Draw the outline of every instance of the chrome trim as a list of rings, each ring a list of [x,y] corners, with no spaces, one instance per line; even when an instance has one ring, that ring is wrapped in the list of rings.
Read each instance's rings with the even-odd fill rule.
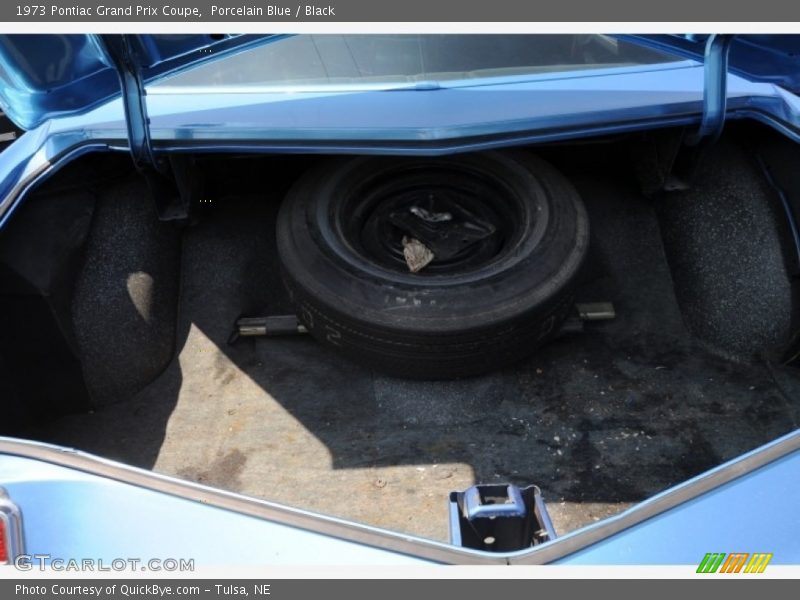
[[[28,166],[28,173],[18,180],[5,196],[0,199],[0,229],[11,212],[15,209],[29,192],[42,184],[50,177],[72,161],[85,154],[95,151],[108,150],[108,145],[102,142],[75,145],[56,157],[48,158],[32,158]]]
[[[564,557],[656,516],[784,457],[800,449],[800,428],[778,439],[644,501],[617,515],[530,549],[504,554],[467,549],[352,522],[208,487],[126,465],[71,449],[36,442],[0,437],[0,453],[33,459],[103,477],[240,513],[346,540],[442,563],[463,564],[546,564]]]
[[[250,516],[369,546],[415,556],[441,563],[476,564],[506,564],[504,558],[491,553],[476,551],[467,551],[442,543],[356,523],[341,519],[213,488],[134,467],[71,449],[37,442],[0,437],[0,454],[7,454],[41,461],[162,493]]]
[[[22,514],[20,510],[11,500],[8,494],[4,488],[0,487],[0,518],[4,523],[8,538],[8,564],[13,564],[15,558],[24,553],[24,541],[22,525]]]
[[[35,184],[39,183],[41,178],[53,164],[48,160],[43,160],[40,164],[36,165],[33,171],[15,184],[15,185],[4,198],[0,199],[0,220],[16,203],[16,201],[20,198]]]

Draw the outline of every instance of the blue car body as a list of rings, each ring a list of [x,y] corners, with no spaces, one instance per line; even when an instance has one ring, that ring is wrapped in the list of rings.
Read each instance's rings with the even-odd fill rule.
[[[384,530],[247,497],[156,474],[64,448],[6,438],[0,439],[0,482],[21,511],[24,531],[17,564],[24,569],[38,567],[37,556],[59,557],[61,570],[68,561],[91,557],[110,571],[115,558],[134,557],[144,565],[165,558],[194,560],[193,566],[324,564],[357,565],[468,564],[673,565],[689,565],[691,573],[706,553],[750,551],[774,554],[770,564],[797,564],[800,560],[800,520],[795,509],[800,493],[800,432],[795,432],[661,493],[617,515],[521,552],[495,553],[467,549]],[[146,530],[159,535],[143,535]]]
[[[25,133],[0,155],[0,227],[4,226],[30,190],[76,157],[91,152],[142,152],[141,156],[186,152],[367,153],[433,155],[678,125],[699,128],[711,120],[756,119],[800,142],[800,36],[739,36],[729,41],[724,63],[714,63],[715,36],[628,36],[623,38],[674,54],[674,60],[655,64],[472,79],[340,85],[323,89],[228,89],[195,87],[190,90],[151,85],[190,67],[282,40],[285,36],[72,36],[4,36],[0,41],[0,107]],[[0,484],[23,517],[6,512],[8,536],[17,531],[14,552],[19,555],[47,554],[65,558],[193,556],[199,564],[329,564],[333,555],[340,564],[482,563],[487,564],[696,564],[708,552],[756,551],[774,553],[773,564],[800,564],[800,430],[638,504],[623,513],[528,550],[504,554],[474,551],[364,526],[197,485],[61,448],[6,438],[0,439]],[[138,535],[144,527],[162,532],[158,538]]]

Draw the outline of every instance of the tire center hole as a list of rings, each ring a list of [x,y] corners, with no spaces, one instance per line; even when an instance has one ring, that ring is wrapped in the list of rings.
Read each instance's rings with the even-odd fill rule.
[[[363,185],[345,201],[346,213],[356,217],[343,224],[342,231],[353,249],[365,258],[384,267],[409,273],[408,242],[416,241],[433,254],[417,275],[462,273],[477,269],[498,259],[520,233],[521,207],[508,186],[489,176],[471,170],[440,167],[398,170]]]

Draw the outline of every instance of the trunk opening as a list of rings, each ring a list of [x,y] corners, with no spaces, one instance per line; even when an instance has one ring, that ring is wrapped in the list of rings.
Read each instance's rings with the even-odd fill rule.
[[[587,324],[584,332],[557,337],[524,362],[476,378],[431,382],[390,378],[349,360],[305,337],[250,338],[227,344],[237,317],[292,314],[293,309],[281,280],[275,241],[275,223],[279,204],[294,180],[322,158],[311,156],[197,156],[206,189],[184,228],[158,221],[146,186],[124,155],[93,155],[76,160],[25,200],[0,237],[0,321],[0,389],[4,414],[0,433],[66,445],[170,475],[377,526],[441,540],[447,539],[447,494],[480,483],[538,484],[559,535],[600,519],[798,427],[800,375],[791,360],[798,332],[797,250],[784,211],[800,200],[797,146],[757,125],[732,125],[705,158],[691,188],[645,197],[647,162],[640,135],[531,148],[569,178],[585,202],[591,225],[590,253],[576,295],[576,302],[612,302],[617,318]]]

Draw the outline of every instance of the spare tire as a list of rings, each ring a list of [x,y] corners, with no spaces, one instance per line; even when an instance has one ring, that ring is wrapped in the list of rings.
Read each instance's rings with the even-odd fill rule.
[[[521,151],[494,151],[437,158],[368,157],[327,159],[306,172],[290,189],[280,211],[277,224],[277,239],[284,280],[297,310],[299,319],[316,339],[367,365],[392,375],[420,379],[446,379],[479,374],[525,358],[556,332],[572,306],[572,290],[588,248],[589,232],[587,213],[574,187],[548,163]],[[431,251],[434,259],[413,274],[404,251]]]

